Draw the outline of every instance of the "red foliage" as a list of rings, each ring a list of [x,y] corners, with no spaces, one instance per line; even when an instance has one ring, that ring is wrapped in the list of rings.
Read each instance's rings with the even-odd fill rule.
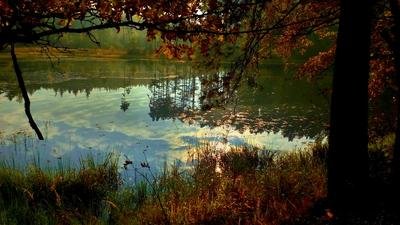
[[[309,58],[304,64],[300,66],[298,73],[299,76],[305,77],[309,80],[313,79],[324,71],[328,70],[334,62],[335,55],[336,49],[336,45],[331,46],[328,50],[319,52],[318,54],[314,56]]]

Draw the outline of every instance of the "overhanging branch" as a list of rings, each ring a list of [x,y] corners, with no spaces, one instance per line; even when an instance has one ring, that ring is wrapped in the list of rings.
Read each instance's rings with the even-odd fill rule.
[[[22,73],[18,64],[17,58],[15,52],[14,43],[11,43],[11,54],[14,68],[15,72],[21,92],[23,99],[24,99],[25,113],[29,121],[29,123],[31,127],[35,132],[39,140],[44,140],[43,136],[41,132],[33,118],[30,111],[30,101],[26,88],[23,78]]]

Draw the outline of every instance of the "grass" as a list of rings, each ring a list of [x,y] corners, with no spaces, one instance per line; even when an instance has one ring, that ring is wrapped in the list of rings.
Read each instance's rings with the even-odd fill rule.
[[[167,167],[161,172],[132,186],[123,186],[118,171],[118,166],[111,156],[96,165],[91,158],[82,162],[80,169],[69,169],[45,170],[33,165],[23,172],[3,164],[0,169],[0,224],[238,224],[279,224],[284,221],[289,221],[306,212],[313,202],[325,196],[325,173],[323,164],[308,151],[302,151],[282,154],[278,154],[246,146],[233,148],[228,152],[217,152],[210,143],[193,150],[190,159],[192,167],[184,169],[174,165]],[[143,170],[150,169],[144,166]]]
[[[66,170],[49,171],[45,171],[38,167],[33,165],[25,172],[3,166],[0,170],[0,224],[82,224],[97,224],[101,217],[103,209],[106,205],[106,201],[109,195],[117,190],[120,180],[116,165],[111,158],[107,158],[103,163],[99,164],[94,163],[93,159],[88,159],[83,161],[79,170],[70,169]]]
[[[285,224],[333,224],[325,212],[315,212],[324,208],[320,206],[326,196],[326,169],[325,164],[326,150],[324,145],[317,145],[305,150],[280,153],[263,150],[249,146],[233,147],[228,152],[219,152],[210,144],[204,144],[192,150],[189,156],[190,168],[182,168],[176,165],[166,166],[160,173],[152,174],[145,162],[138,173],[142,175],[142,179],[134,185],[128,186],[122,184],[116,161],[111,155],[102,162],[96,164],[92,158],[82,161],[79,169],[61,169],[50,171],[45,171],[33,165],[25,172],[10,168],[5,165],[0,166],[0,224],[178,224],[201,224],[205,225],[220,224],[265,224],[272,225]],[[375,149],[371,154],[371,170],[385,177],[385,154],[378,154]],[[375,218],[374,222],[353,224],[382,224]],[[376,179],[382,176],[376,175]]]

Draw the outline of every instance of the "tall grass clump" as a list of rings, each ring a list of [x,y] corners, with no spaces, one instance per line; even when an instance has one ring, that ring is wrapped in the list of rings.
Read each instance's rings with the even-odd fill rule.
[[[109,208],[108,197],[110,193],[116,191],[120,183],[120,176],[117,169],[117,162],[110,156],[100,163],[94,163],[93,159],[89,158],[81,163],[81,167],[77,169],[72,168],[53,171],[46,171],[37,166],[33,165],[29,166],[27,171],[7,168],[4,164],[0,170],[0,224],[97,224],[104,215],[104,209]]]
[[[309,212],[315,202],[326,197],[326,172],[323,158],[313,150],[309,150],[280,153],[263,150],[250,146],[232,147],[226,151],[219,151],[211,144],[204,144],[190,151],[189,161],[192,166],[188,169],[179,167],[175,165],[168,167],[151,182],[142,183],[137,187],[121,193],[115,199],[116,205],[125,205],[114,210],[114,219],[122,224],[275,224],[292,223]]]

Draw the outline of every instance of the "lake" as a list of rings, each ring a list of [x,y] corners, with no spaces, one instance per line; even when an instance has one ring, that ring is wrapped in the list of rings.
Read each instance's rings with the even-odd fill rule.
[[[11,60],[0,57],[0,159],[13,164],[23,164],[31,160],[44,165],[56,165],[61,161],[68,164],[76,164],[82,156],[89,154],[100,156],[112,151],[120,155],[121,163],[127,156],[135,165],[147,159],[150,165],[159,166],[165,163],[177,162],[184,163],[189,147],[199,145],[205,141],[209,141],[219,147],[248,144],[258,146],[269,150],[286,151],[302,148],[325,137],[329,105],[328,97],[323,95],[326,82],[310,82],[295,79],[281,64],[265,64],[260,67],[257,88],[241,87],[237,92],[235,101],[221,108],[201,110],[203,102],[199,98],[204,88],[202,80],[210,75],[190,63],[155,60],[76,58],[62,58],[53,64],[48,59],[40,58],[19,60],[26,81],[32,104],[31,109],[34,117],[45,137],[45,141],[38,141],[32,132],[25,116],[23,102],[16,82]]]

